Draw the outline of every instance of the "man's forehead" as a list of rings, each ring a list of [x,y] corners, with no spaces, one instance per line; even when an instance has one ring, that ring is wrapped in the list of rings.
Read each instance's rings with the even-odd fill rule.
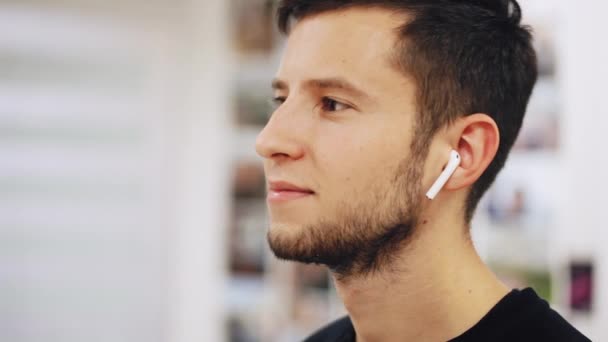
[[[287,45],[277,77],[284,80],[290,79],[289,74],[301,75],[306,74],[313,78],[324,78],[328,75],[341,76],[351,80],[360,76],[378,76],[384,73],[394,73],[394,53],[398,37],[398,29],[403,23],[403,15],[397,17],[393,12],[383,9],[358,7],[342,10],[325,12],[306,17],[294,25],[288,38]]]

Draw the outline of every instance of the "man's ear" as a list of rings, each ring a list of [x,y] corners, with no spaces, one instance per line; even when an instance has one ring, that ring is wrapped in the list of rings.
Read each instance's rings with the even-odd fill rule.
[[[500,134],[496,122],[489,116],[485,114],[473,114],[458,119],[449,130],[450,139],[461,157],[461,162],[459,166],[445,186],[447,190],[458,190],[469,186],[476,182],[493,160],[498,150],[500,139]]]

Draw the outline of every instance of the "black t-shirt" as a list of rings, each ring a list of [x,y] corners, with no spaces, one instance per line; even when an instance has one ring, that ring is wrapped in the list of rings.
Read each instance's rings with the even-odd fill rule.
[[[531,288],[523,290],[513,290],[500,301],[474,326],[463,334],[451,340],[453,342],[473,342],[477,341],[490,342],[515,341],[520,342],[535,341],[568,342],[591,341],[572,326],[555,311],[550,308],[547,302],[540,298]],[[305,342],[355,342],[355,331],[349,318],[345,317],[320,330],[312,336],[305,340]]]

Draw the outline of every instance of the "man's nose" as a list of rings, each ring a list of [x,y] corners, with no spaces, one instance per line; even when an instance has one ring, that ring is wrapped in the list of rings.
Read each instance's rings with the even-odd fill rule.
[[[287,112],[278,109],[272,116],[264,128],[257,137],[256,142],[256,150],[259,155],[266,159],[277,159],[281,158],[296,159],[300,159],[304,153],[304,149],[302,143],[298,137],[299,130],[295,121]]]

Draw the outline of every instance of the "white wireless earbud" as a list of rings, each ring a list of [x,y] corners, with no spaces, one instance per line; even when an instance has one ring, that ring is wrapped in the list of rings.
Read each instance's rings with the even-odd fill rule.
[[[450,158],[446,166],[443,171],[435,182],[431,187],[425,196],[429,199],[434,199],[455,171],[460,164],[461,160],[460,156],[458,152],[452,149],[450,156]]]

